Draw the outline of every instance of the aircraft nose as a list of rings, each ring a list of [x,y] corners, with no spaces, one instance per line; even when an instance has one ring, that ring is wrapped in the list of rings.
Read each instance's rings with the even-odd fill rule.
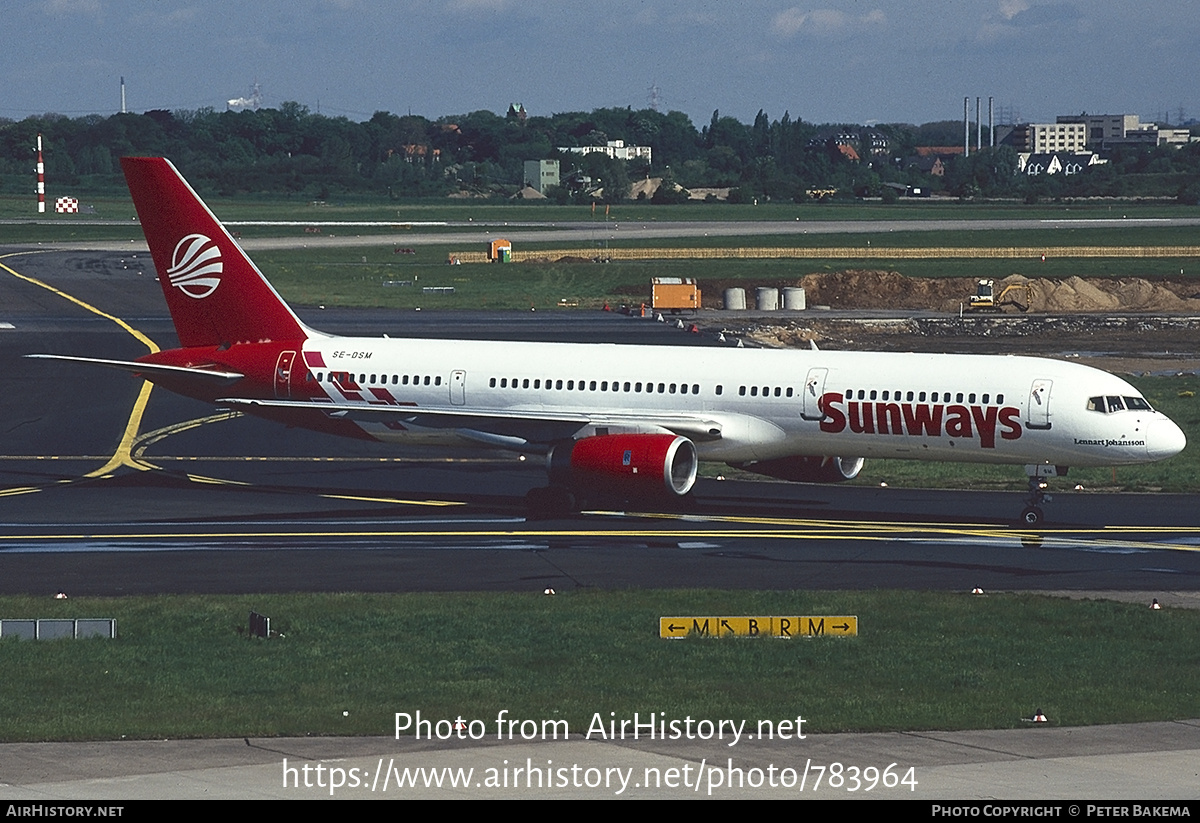
[[[1186,446],[1186,436],[1177,424],[1165,417],[1153,422],[1149,428],[1147,442],[1147,455],[1152,460],[1162,460],[1173,456],[1181,452]]]

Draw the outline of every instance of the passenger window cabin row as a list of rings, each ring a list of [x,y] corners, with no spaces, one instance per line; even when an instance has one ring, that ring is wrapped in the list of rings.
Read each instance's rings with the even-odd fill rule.
[[[989,392],[984,394],[956,392],[926,392],[880,390],[846,389],[845,400],[878,400],[896,402],[921,402],[964,403],[975,404],[978,397],[981,405],[990,405],[993,397]],[[995,394],[994,403],[1001,406],[1004,402],[1004,394]]]
[[[675,394],[698,395],[702,392],[699,384],[632,381],[603,381],[589,380],[491,377],[489,381],[489,388],[532,390]],[[846,389],[845,400],[877,400],[897,402],[951,402],[976,404],[990,405],[993,395],[957,392]],[[443,382],[441,375],[425,375],[357,373],[358,385],[427,386],[441,386]],[[1112,397],[1089,398],[1088,409],[1103,412],[1119,410],[1125,408],[1150,410],[1144,399]],[[795,387],[740,385],[738,396],[788,398],[796,396]],[[348,372],[308,372],[305,377],[306,382],[326,382],[343,384],[355,382],[356,374]],[[997,405],[1004,404],[1004,394],[996,394],[994,400]],[[723,394],[723,385],[716,384],[713,393],[719,396]]]
[[[533,390],[649,393],[670,394],[700,394],[700,384],[629,381],[591,381],[567,379],[513,378],[502,378],[492,377],[489,381],[490,388]]]
[[[443,381],[441,375],[391,375],[359,373],[355,382],[355,373],[343,372],[329,372],[327,381],[323,372],[314,372],[308,371],[305,378],[305,382],[326,382],[344,384],[354,382],[361,385],[441,386]]]

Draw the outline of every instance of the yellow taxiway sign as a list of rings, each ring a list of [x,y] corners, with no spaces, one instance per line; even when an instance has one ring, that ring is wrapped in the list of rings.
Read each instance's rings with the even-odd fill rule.
[[[857,636],[857,616],[827,616],[766,616],[756,617],[742,616],[736,617],[694,616],[661,617],[659,631],[661,638],[679,638],[691,636],[712,637],[773,637],[780,638],[830,636]]]

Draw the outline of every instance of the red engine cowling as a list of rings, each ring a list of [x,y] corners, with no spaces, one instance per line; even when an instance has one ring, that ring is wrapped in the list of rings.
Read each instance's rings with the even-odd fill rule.
[[[697,476],[698,460],[694,444],[685,437],[668,434],[615,434],[589,437],[558,446],[551,451],[549,464],[552,483],[567,485],[579,484],[627,493],[666,493],[673,496],[686,495],[691,489]]]
[[[789,457],[737,465],[737,468],[785,480],[796,482],[831,483],[842,482],[855,478],[863,468],[864,458],[805,456],[793,456]]]

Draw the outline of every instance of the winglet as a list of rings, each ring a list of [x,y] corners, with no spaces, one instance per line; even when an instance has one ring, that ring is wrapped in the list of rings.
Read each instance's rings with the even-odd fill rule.
[[[172,164],[164,158],[124,158],[120,161],[181,343],[185,347],[229,345],[244,342],[304,340],[310,333]]]

